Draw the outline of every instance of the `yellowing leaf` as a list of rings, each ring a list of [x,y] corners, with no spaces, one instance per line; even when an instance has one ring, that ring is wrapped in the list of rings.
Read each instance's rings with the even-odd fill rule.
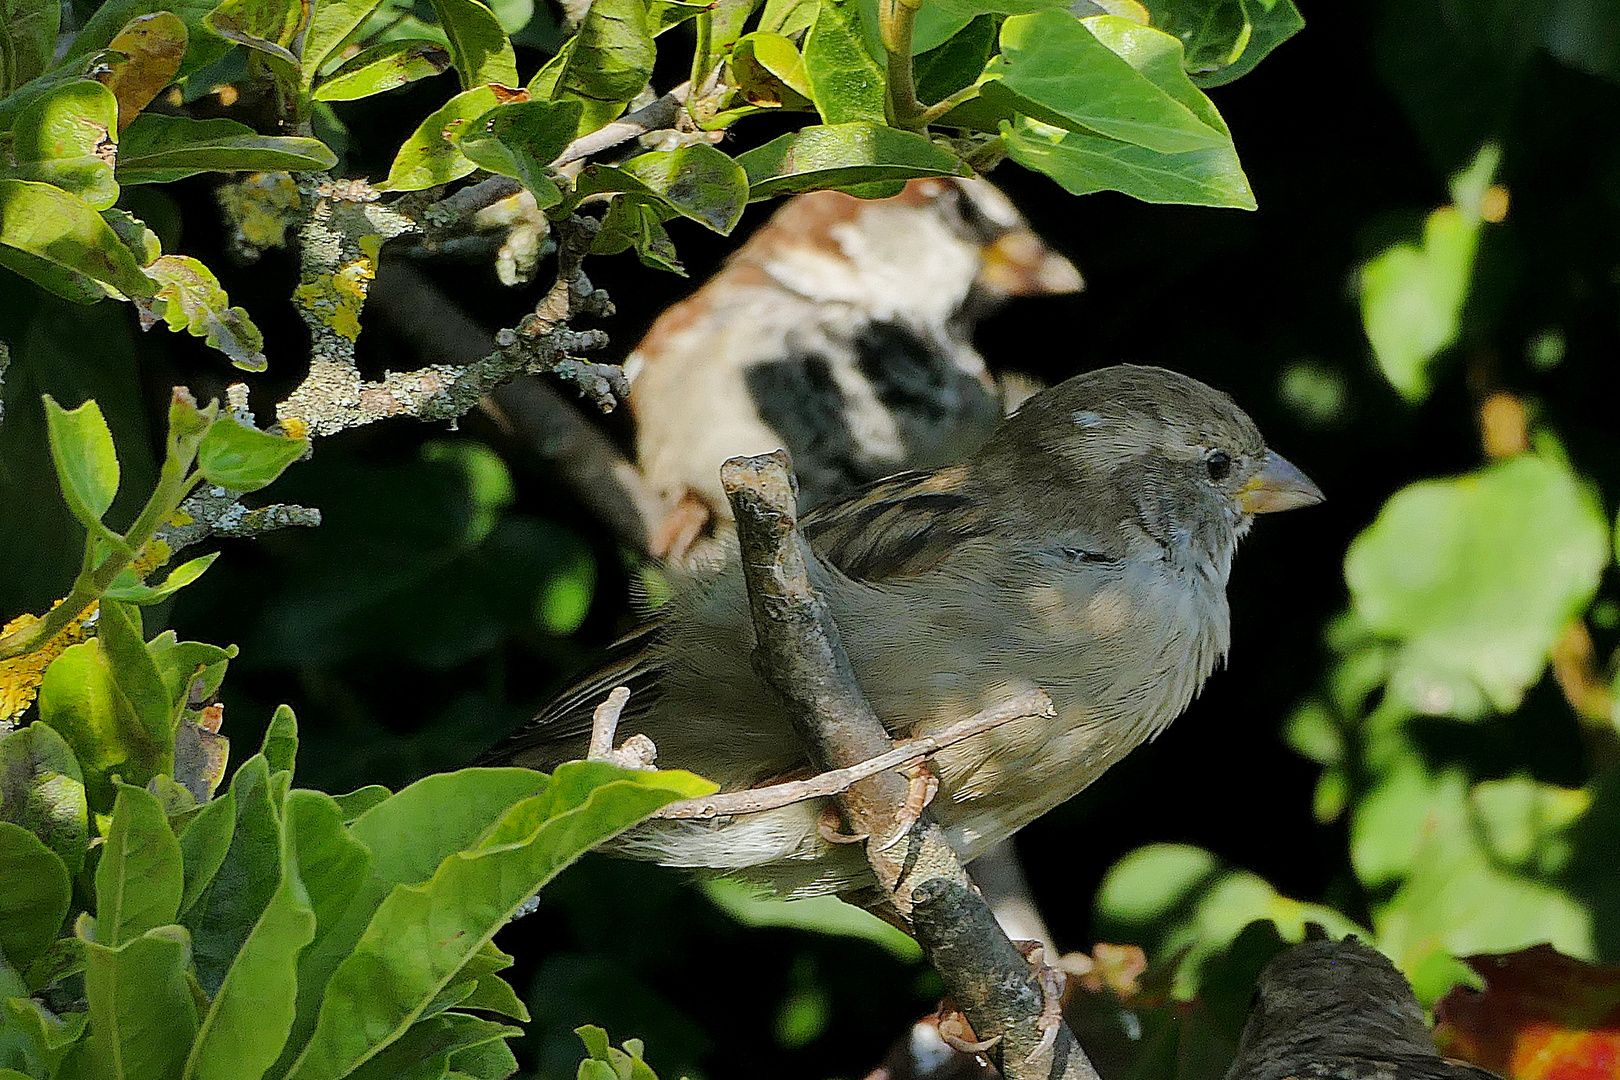
[[[129,59],[112,65],[96,78],[112,91],[118,103],[118,131],[123,131],[156,96],[173,81],[186,51],[188,40],[187,30],[180,18],[168,11],[158,11],[132,18],[108,45],[110,49],[125,55]]]

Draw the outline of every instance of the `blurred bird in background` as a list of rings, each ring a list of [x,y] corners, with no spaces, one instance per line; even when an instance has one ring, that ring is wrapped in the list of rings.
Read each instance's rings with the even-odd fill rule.
[[[1492,1072],[1443,1058],[1437,1050],[1410,984],[1386,957],[1349,936],[1344,941],[1313,941],[1288,949],[1274,958],[1261,973],[1236,1058],[1225,1080],[1501,1080]]]
[[[984,179],[914,179],[895,197],[870,201],[832,190],[799,196],[786,203],[692,296],[664,312],[626,362],[640,468],[670,511],[651,531],[653,555],[678,557],[731,511],[719,485],[719,466],[730,457],[788,448],[799,480],[801,510],[807,510],[897,471],[948,464],[969,454],[989,437],[1001,415],[1029,392],[997,384],[970,340],[975,323],[1010,297],[1072,293],[1083,285],[1075,266],[1036,236],[1010,201]]]

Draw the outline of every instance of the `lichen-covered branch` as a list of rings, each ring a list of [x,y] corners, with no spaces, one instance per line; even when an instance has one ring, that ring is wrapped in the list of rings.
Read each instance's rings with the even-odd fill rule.
[[[293,298],[312,334],[310,370],[304,381],[277,408],[277,421],[302,420],[311,435],[325,435],[391,417],[407,415],[423,420],[453,420],[474,407],[482,396],[520,372],[554,371],[572,380],[603,409],[612,408],[626,388],[619,368],[580,361],[576,355],[600,348],[608,341],[603,331],[571,331],[566,321],[575,315],[612,313],[605,294],[591,287],[580,267],[595,225],[580,218],[558,223],[557,281],[531,316],[496,337],[497,348],[485,357],[464,365],[438,364],[407,372],[389,372],[380,380],[364,380],[354,359],[361,314],[375,274],[380,248],[387,240],[417,230],[415,222],[400,210],[379,204],[377,191],[360,181],[337,183],[310,177],[301,188],[310,208],[301,235],[303,275]]]
[[[887,903],[913,926],[931,961],[1008,1079],[1095,1080],[1096,1074],[1058,1014],[1042,979],[1002,931],[985,901],[974,889],[939,826],[925,814],[907,823],[908,778],[892,770],[856,782],[836,800],[853,833],[870,836],[865,851]],[[853,767],[892,749],[885,730],[859,688],[829,610],[809,579],[809,553],[796,529],[793,486],[786,452],[727,461],[721,479],[734,510],[762,671],[789,704],[794,725],[819,770]]]

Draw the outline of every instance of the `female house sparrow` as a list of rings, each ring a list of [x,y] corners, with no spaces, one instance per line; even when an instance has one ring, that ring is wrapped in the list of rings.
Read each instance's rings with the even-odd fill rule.
[[[964,862],[1073,795],[1182,711],[1228,649],[1230,620],[1224,590],[1236,545],[1256,514],[1316,503],[1322,494],[1304,475],[1268,448],[1252,422],[1228,397],[1186,376],[1157,368],[1117,366],[1082,374],[1030,398],[979,450],[960,465],[899,474],[804,517],[801,530],[815,554],[811,577],[831,608],[858,682],[891,733],[904,737],[936,731],[1037,687],[1051,695],[1057,716],[1019,719],[947,748],[932,760],[940,785],[931,810]],[[751,664],[755,638],[734,542],[723,565],[676,581],[675,593],[637,653],[566,695],[492,756],[543,770],[581,753],[592,708],[617,684],[633,690],[622,730],[652,736],[664,765],[691,769],[734,791],[803,771],[808,765],[781,699]],[[653,822],[620,839],[613,851],[676,866],[706,868],[760,881],[782,894],[808,895],[864,885],[870,872],[860,850],[824,839],[820,801],[724,820]]]
[[[1341,941],[1314,941],[1290,948],[1273,959],[1260,975],[1236,1059],[1226,1075],[1229,1080],[1500,1080],[1492,1072],[1441,1058],[1430,1035],[1422,1011],[1407,981],[1382,954],[1361,944],[1353,936]]]
[[[803,195],[788,202],[693,296],[663,313],[627,361],[640,467],[673,511],[654,539],[655,555],[679,553],[710,518],[731,519],[718,479],[719,465],[730,456],[788,448],[795,460],[803,509],[813,507],[904,468],[938,466],[959,459],[989,437],[1002,413],[999,392],[970,341],[972,323],[1008,296],[1075,292],[1082,283],[1072,264],[1046,247],[1002,194],[982,179],[914,180],[894,198],[865,201],[835,190]]]

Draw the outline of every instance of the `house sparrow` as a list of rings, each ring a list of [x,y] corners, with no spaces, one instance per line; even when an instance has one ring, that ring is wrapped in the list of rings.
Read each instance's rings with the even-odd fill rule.
[[[627,360],[640,466],[672,511],[654,535],[654,555],[679,554],[712,519],[729,521],[732,513],[718,482],[719,467],[728,457],[787,448],[794,458],[804,510],[904,468],[940,466],[961,458],[989,437],[1002,413],[1000,392],[970,340],[973,323],[1009,296],[1064,293],[1081,288],[1079,272],[1036,237],[1007,198],[983,179],[914,179],[895,197],[868,201],[834,190],[792,198],[697,293],[663,313]]]
[[[1353,936],[1341,941],[1313,941],[1288,949],[1274,958],[1261,973],[1236,1057],[1225,1080],[1498,1080],[1496,1074],[1440,1057],[1409,983],[1382,954],[1361,944]]]
[[[1079,791],[1183,710],[1228,649],[1230,616],[1224,591],[1236,545],[1257,514],[1316,503],[1322,494],[1303,474],[1268,448],[1252,422],[1227,396],[1183,375],[1157,368],[1117,366],[1079,375],[1032,397],[962,464],[898,474],[804,517],[801,531],[814,552],[810,575],[831,609],[858,683],[892,734],[902,737],[936,731],[1038,687],[1052,697],[1057,715],[1016,720],[949,747],[931,759],[940,787],[931,809],[964,863]],[[625,659],[563,697],[491,757],[544,770],[582,753],[592,710],[615,685],[633,688],[623,730],[651,735],[666,766],[688,768],[734,791],[802,772],[809,766],[782,699],[753,667],[754,635],[734,539],[721,565],[676,578],[672,598]],[[870,870],[858,848],[829,843],[820,826],[826,803],[818,800],[723,820],[650,822],[614,843],[621,854],[746,877],[791,896],[844,890],[866,884]]]

